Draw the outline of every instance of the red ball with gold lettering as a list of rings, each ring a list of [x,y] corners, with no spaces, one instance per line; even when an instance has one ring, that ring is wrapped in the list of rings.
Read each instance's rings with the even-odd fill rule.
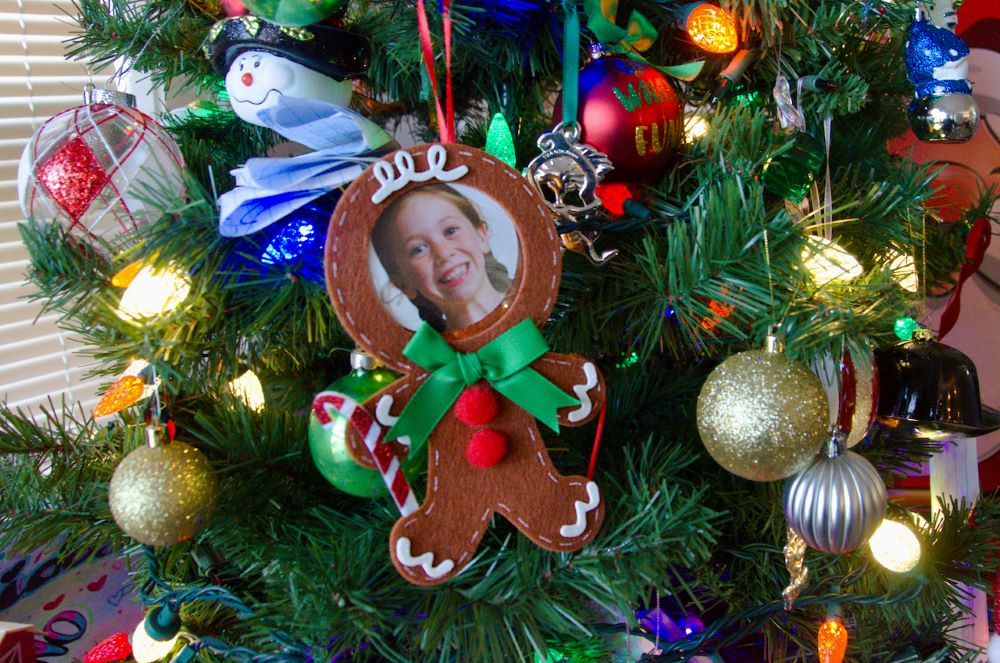
[[[634,182],[652,180],[660,176],[675,156],[683,136],[683,122],[682,105],[675,90],[667,78],[652,66],[635,60],[613,56],[603,56],[592,61],[580,71],[578,120],[582,128],[581,140],[606,154],[611,160],[614,167],[605,180]],[[556,122],[562,118],[560,97],[556,107]]]

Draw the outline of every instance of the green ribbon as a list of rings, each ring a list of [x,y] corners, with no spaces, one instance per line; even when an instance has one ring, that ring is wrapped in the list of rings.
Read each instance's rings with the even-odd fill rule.
[[[403,350],[404,355],[431,373],[409,401],[395,424],[386,435],[386,441],[406,436],[410,439],[410,455],[417,452],[465,387],[484,379],[498,392],[531,414],[554,431],[559,432],[557,409],[581,404],[578,400],[567,394],[528,365],[550,350],[532,319],[526,319],[475,352],[461,353],[454,350],[442,336],[427,323],[423,323]]]
[[[704,65],[703,59],[672,66],[659,66],[651,63],[639,54],[650,48],[658,35],[657,31],[646,17],[636,10],[631,11],[626,28],[619,27],[615,22],[618,6],[618,0],[584,0],[584,9],[588,17],[587,26],[594,34],[600,42],[608,46],[612,52],[644,62],[677,79],[690,81],[697,77]]]
[[[630,15],[626,29],[618,26],[615,22],[618,6],[618,0],[584,0],[584,10],[588,17],[587,26],[602,43],[609,45],[619,45],[621,50],[645,51],[650,48],[658,35],[657,31],[648,20],[640,12],[633,10]]]
[[[563,73],[562,77],[563,101],[562,105],[563,113],[563,124],[568,126],[577,122],[578,106],[579,52],[580,42],[580,26],[575,0],[563,0],[563,8],[565,13],[563,49]]]

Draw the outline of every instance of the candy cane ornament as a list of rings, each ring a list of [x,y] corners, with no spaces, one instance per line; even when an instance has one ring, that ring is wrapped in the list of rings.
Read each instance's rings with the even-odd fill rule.
[[[346,418],[363,440],[401,515],[405,517],[416,511],[419,506],[398,459],[393,454],[388,444],[383,444],[386,430],[377,423],[369,412],[349,396],[333,391],[325,391],[316,395],[313,401],[312,408],[318,420],[325,428],[333,425],[332,411]]]

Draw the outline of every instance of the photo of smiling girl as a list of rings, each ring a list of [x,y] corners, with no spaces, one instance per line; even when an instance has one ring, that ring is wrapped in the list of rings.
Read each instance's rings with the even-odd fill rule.
[[[505,265],[496,258],[491,243],[491,228],[477,204],[450,185],[432,184],[415,189],[390,204],[379,218],[372,231],[372,247],[393,288],[402,293],[416,309],[419,318],[439,331],[453,331],[477,323],[504,303],[511,290],[512,280]],[[489,214],[491,223],[509,235],[514,232],[514,258],[516,262],[516,232],[507,214]],[[391,305],[392,296],[383,296],[391,313],[406,327],[415,329],[398,308]],[[385,285],[373,271],[377,291],[385,292]],[[502,209],[495,202],[491,206],[499,213]]]

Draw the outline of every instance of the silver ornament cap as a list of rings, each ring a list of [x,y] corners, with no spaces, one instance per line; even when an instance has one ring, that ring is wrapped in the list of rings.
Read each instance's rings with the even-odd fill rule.
[[[886,487],[873,465],[863,457],[846,449],[846,433],[839,430],[832,433],[825,449],[807,469],[787,482],[783,494],[783,510],[789,526],[797,532],[810,547],[829,553],[842,553],[856,549],[867,541],[884,518],[886,507]]]

